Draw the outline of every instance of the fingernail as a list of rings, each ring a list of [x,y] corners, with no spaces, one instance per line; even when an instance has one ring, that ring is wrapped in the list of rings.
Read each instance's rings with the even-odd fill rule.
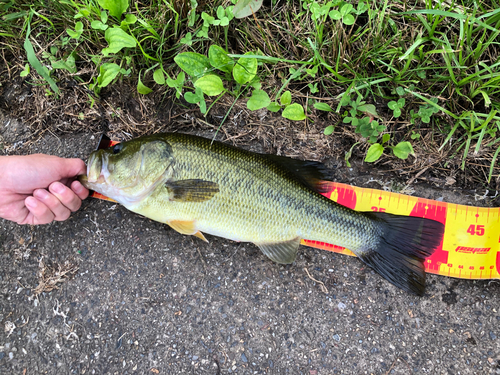
[[[37,190],[32,194],[36,197],[42,200],[46,199],[48,196],[49,195],[47,191],[42,189],[38,190]]]
[[[37,207],[38,203],[36,199],[32,197],[27,197],[25,200],[25,204],[28,208],[33,209],[35,209]]]
[[[51,189],[54,193],[58,194],[62,194],[64,192],[65,188],[63,184],[58,182],[51,184]]]
[[[73,184],[72,187],[75,193],[79,194],[79,193],[83,192],[83,187],[81,183],[76,182],[76,183]]]

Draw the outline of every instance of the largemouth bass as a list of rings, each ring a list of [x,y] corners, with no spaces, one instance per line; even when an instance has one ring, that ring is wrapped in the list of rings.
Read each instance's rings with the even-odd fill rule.
[[[320,163],[296,160],[284,157],[254,153],[196,136],[174,133],[167,133],[140,137],[91,154],[88,161],[87,174],[80,179],[85,186],[117,201],[131,211],[168,225],[182,234],[194,235],[206,241],[204,233],[244,242],[251,242],[258,246],[266,256],[277,263],[288,264],[295,260],[301,239],[320,241],[348,248],[391,283],[407,291],[423,296],[425,285],[424,259],[432,254],[442,241],[444,225],[432,220],[374,212],[357,212],[336,203],[320,194],[326,170]]]

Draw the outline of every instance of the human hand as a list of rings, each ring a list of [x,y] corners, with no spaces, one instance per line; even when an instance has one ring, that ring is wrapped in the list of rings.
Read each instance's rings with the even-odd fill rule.
[[[46,224],[54,221],[62,221],[68,219],[71,213],[79,209],[81,205],[81,201],[87,197],[89,192],[75,177],[86,172],[85,163],[79,159],[67,159],[41,154],[36,154],[25,156],[0,156],[0,217],[21,224],[29,224],[33,225]]]

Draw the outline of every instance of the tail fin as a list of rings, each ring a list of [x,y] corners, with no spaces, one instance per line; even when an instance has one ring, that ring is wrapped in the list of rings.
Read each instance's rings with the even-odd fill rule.
[[[403,290],[422,296],[425,290],[425,268],[423,263],[426,257],[430,256],[441,243],[444,232],[444,225],[438,221],[416,217],[402,216],[378,212],[365,213],[379,223],[381,237],[377,246],[356,254],[367,264],[373,268],[382,276],[390,282]]]

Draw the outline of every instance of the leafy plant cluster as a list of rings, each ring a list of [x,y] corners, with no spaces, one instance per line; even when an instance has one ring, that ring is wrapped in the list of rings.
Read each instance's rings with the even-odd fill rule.
[[[254,17],[262,4],[262,0],[237,0],[202,8],[196,0],[189,0],[187,14],[177,13],[178,4],[173,2],[155,2],[146,6],[126,0],[62,0],[45,13],[40,11],[42,4],[36,0],[29,7],[12,1],[0,6],[5,13],[1,20],[11,22],[23,17],[26,21],[18,34],[25,35],[24,47],[28,61],[20,75],[27,76],[32,68],[51,86],[46,95],[59,92],[52,72],[66,70],[83,83],[78,71],[78,59],[91,59],[97,69],[88,86],[96,93],[124,76],[134,76],[139,94],[152,92],[148,81],[171,87],[188,102],[197,104],[205,114],[208,110],[205,98],[227,94],[235,98],[246,97],[249,110],[266,109],[280,112],[287,118],[301,121],[308,114],[287,89],[292,80],[298,89],[332,97],[332,86],[346,88],[337,112],[344,107],[343,122],[368,142],[375,156],[383,148],[403,157],[412,153],[408,148],[401,152],[386,135],[387,129],[376,112],[360,95],[352,97],[353,91],[385,98],[394,118],[414,125],[410,137],[418,141],[421,126],[441,132],[446,138],[441,146],[463,153],[462,169],[471,150],[477,153],[481,145],[498,147],[500,76],[500,63],[493,58],[500,33],[500,10],[483,1],[476,6],[425,2],[425,9],[401,8],[389,2],[303,0],[290,6],[298,12]],[[242,55],[228,54],[228,33],[235,20],[250,16],[247,22],[238,21],[234,37],[241,38]],[[273,71],[283,84],[271,92],[265,86],[263,64],[275,64]],[[50,43],[41,53],[36,53],[34,39],[46,32]],[[321,99],[308,97],[316,109],[332,111]],[[69,23],[67,18],[51,19],[53,9],[75,18]],[[1,30],[4,37],[15,39],[15,34],[8,27]],[[271,30],[277,30],[288,38],[274,38]],[[395,83],[397,95],[385,96]],[[327,126],[325,134],[331,134],[335,126]],[[284,57],[297,55],[297,60],[288,60]],[[446,102],[436,100],[442,96],[449,98]],[[205,51],[209,44],[207,56],[196,52]],[[407,33],[409,25],[417,32]],[[414,110],[415,99],[421,103]],[[66,28],[61,36],[61,24]],[[488,180],[493,176],[491,167]],[[263,23],[262,18],[273,22]],[[364,69],[369,63],[371,70]]]
[[[169,86],[176,89],[178,99],[183,92],[185,80],[185,72],[190,78],[194,87],[194,93],[188,89],[184,94],[185,100],[190,103],[199,105],[201,113],[206,113],[207,109],[204,96],[217,96],[227,92],[237,98],[248,89],[252,91],[247,103],[247,108],[253,111],[265,108],[275,113],[283,108],[282,116],[289,119],[298,121],[306,118],[303,107],[297,103],[293,103],[290,91],[284,92],[277,101],[272,102],[269,96],[261,87],[260,79],[257,74],[258,66],[258,54],[250,51],[236,60],[232,57],[221,47],[217,45],[211,45],[207,56],[194,52],[185,52],[179,54],[173,59],[182,70],[176,80],[166,80]],[[234,89],[230,91],[225,88],[223,80],[233,84]]]
[[[373,162],[377,160],[382,156],[383,152],[386,147],[392,150],[393,154],[400,159],[407,159],[410,154],[414,154],[413,148],[409,142],[400,142],[394,146],[386,145],[389,141],[391,136],[387,133],[382,135],[382,143],[376,143],[380,135],[387,130],[385,126],[379,123],[375,118],[379,116],[374,105],[366,103],[363,99],[361,94],[357,93],[357,97],[354,99],[346,92],[339,103],[339,107],[350,107],[350,109],[345,111],[343,115],[343,123],[350,124],[355,127],[355,133],[359,134],[371,144],[369,149],[365,158],[365,162]],[[388,103],[389,108],[395,111],[399,109],[398,117],[401,113],[400,110],[404,105],[405,101],[402,97],[397,102],[393,101]],[[324,103],[315,103],[315,108],[322,110],[331,111],[330,107]],[[334,130],[334,125],[329,125],[324,132],[326,136],[332,134]]]

